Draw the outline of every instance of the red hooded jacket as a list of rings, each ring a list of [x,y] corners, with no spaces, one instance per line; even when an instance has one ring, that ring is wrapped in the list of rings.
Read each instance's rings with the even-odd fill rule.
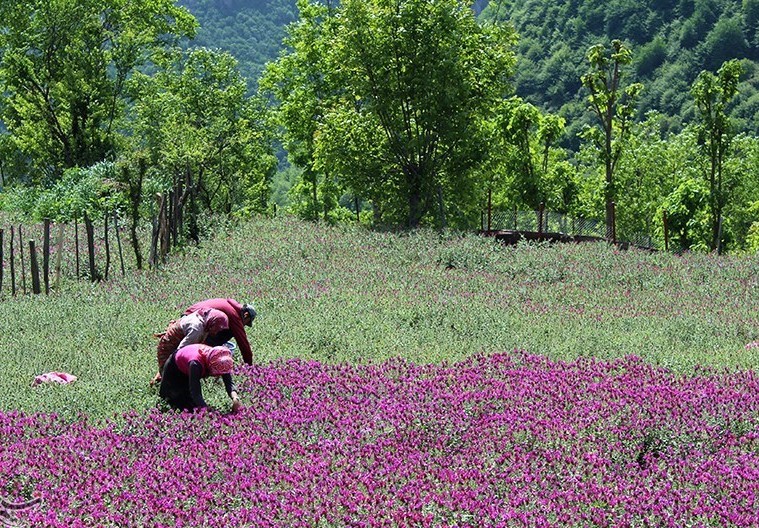
[[[204,308],[212,308],[221,311],[226,314],[229,321],[229,328],[239,348],[244,361],[247,365],[252,365],[252,351],[245,330],[241,315],[242,305],[234,299],[216,298],[205,300],[197,303],[186,309],[183,315],[193,313]]]

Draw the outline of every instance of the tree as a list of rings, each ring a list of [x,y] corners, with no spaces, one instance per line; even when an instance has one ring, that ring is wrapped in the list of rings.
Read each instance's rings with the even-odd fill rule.
[[[189,237],[197,240],[197,213],[201,208],[207,211],[230,213],[240,210],[264,210],[268,204],[268,183],[276,163],[270,147],[270,139],[266,130],[262,106],[246,96],[247,88],[245,79],[238,73],[236,60],[228,53],[200,48],[167,55],[157,62],[159,69],[154,75],[136,74],[132,84],[138,101],[135,106],[136,136],[133,150],[147,153],[151,163],[163,178],[161,188],[173,190],[178,231],[186,224]],[[188,205],[190,213],[185,224],[184,210]],[[144,171],[136,170],[135,177],[140,178]]]
[[[313,156],[316,151],[314,141],[327,126],[325,121],[332,118],[330,136],[341,127],[344,134],[374,138],[379,133],[383,138],[379,145],[371,145],[366,152],[375,157],[370,163],[385,170],[363,170],[365,176],[374,180],[373,189],[391,189],[404,203],[406,226],[416,227],[432,214],[444,224],[445,196],[463,196],[471,191],[476,167],[483,161],[488,147],[483,120],[490,119],[497,103],[512,90],[508,82],[514,64],[513,31],[500,25],[479,26],[469,5],[457,0],[426,1],[422,0],[348,0],[335,7],[310,15],[315,8],[300,0],[301,15],[308,14],[309,32],[299,33],[302,23],[290,29],[290,52],[280,59],[274,67],[281,70],[280,79],[299,79],[288,92],[277,92],[280,114],[297,105],[296,118],[286,124],[288,134],[300,131],[300,139]],[[355,155],[355,148],[335,149],[319,149],[326,155]],[[314,163],[310,166],[332,167],[349,165],[328,159]],[[309,63],[307,52],[318,50],[319,58]],[[338,178],[345,180],[347,174],[338,174]],[[303,116],[310,116],[306,125]]]
[[[54,181],[66,167],[87,167],[106,158],[114,158],[116,124],[125,104],[125,82],[133,71],[147,62],[155,51],[184,36],[193,36],[197,23],[186,9],[176,6],[174,0],[4,0],[0,5],[0,92],[6,95],[2,118],[19,148],[30,157],[38,171]]]
[[[555,156],[555,146],[564,131],[564,119],[550,114],[544,114],[536,107],[516,96],[504,101],[496,121],[503,144],[498,146],[503,161],[495,171],[504,173],[510,178],[509,189],[516,206],[526,206],[532,210],[538,210],[540,203],[548,204],[556,210],[565,209],[565,192],[568,186],[567,174],[557,169],[558,165],[550,163]]]
[[[740,62],[734,59],[726,62],[721,66],[716,75],[707,71],[702,71],[694,83],[691,92],[699,112],[699,141],[708,160],[707,177],[709,188],[709,204],[711,220],[711,249],[721,251],[721,232],[722,215],[726,200],[725,178],[724,169],[734,134],[726,108],[738,91],[738,84],[742,70]]]
[[[324,179],[314,164],[315,139],[333,89],[327,84],[325,60],[330,46],[328,33],[332,31],[329,27],[333,20],[329,6],[300,0],[296,3],[300,13],[299,19],[288,27],[288,35],[283,43],[291,50],[276,61],[268,64],[259,85],[261,92],[276,101],[275,122],[280,128],[280,135],[291,163],[302,169],[301,181],[295,188],[310,197],[311,202],[301,214],[308,218],[317,219],[320,211],[319,192],[320,181]]]
[[[597,119],[600,129],[593,128],[587,129],[586,135],[598,148],[603,162],[605,175],[604,188],[605,214],[607,238],[611,239],[613,228],[614,203],[616,199],[616,191],[614,174],[628,134],[635,108],[635,104],[643,84],[635,83],[623,88],[621,83],[623,73],[621,68],[632,61],[632,51],[619,40],[614,40],[608,50],[603,44],[593,45],[588,51],[587,58],[590,64],[590,70],[581,78],[583,86],[590,91],[589,101],[591,111]]]

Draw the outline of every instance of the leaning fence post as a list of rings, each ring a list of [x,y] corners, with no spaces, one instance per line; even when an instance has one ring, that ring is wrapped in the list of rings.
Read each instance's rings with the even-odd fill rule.
[[[60,222],[59,227],[59,231],[56,256],[55,276],[54,289],[57,290],[59,289],[61,269],[62,251],[63,246],[64,224]]]
[[[21,266],[21,276],[24,296],[27,294],[27,289],[25,267],[24,255],[23,248],[23,238],[21,226],[19,223],[18,230],[18,237],[20,254]]]
[[[669,246],[668,223],[667,212],[665,209],[663,212],[663,229],[664,233],[665,251],[669,251]]]
[[[85,213],[84,218],[87,237],[87,241],[89,257],[89,264],[90,280],[94,282],[97,278],[95,263],[94,234],[94,227],[86,212]]]
[[[15,268],[14,245],[14,231],[13,226],[11,226],[10,233],[10,252],[9,256],[10,262],[11,288],[12,296],[16,296],[16,289]]]
[[[41,292],[38,261],[35,246],[34,240],[29,240],[30,268],[32,284],[33,294],[40,294]]]
[[[46,295],[49,295],[49,261],[50,239],[50,219],[46,218],[44,220],[43,249],[43,275]]]
[[[104,280],[108,280],[109,269],[110,265],[110,257],[109,234],[109,223],[108,219],[109,215],[106,211],[104,214],[104,235],[105,259],[106,257],[105,265]]]

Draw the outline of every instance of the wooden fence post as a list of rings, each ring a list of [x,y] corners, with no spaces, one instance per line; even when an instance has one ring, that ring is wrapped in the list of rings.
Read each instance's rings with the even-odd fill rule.
[[[43,249],[43,276],[46,295],[49,295],[49,264],[50,242],[50,219],[46,218],[44,220]]]
[[[491,230],[492,226],[492,189],[488,188],[488,197],[487,220],[487,230],[488,234]]]
[[[538,230],[539,240],[543,240],[543,229],[544,207],[544,202],[540,202],[539,206],[538,217]]]
[[[148,261],[149,267],[156,268],[158,264],[158,249],[160,233],[161,216],[163,212],[164,203],[163,202],[163,195],[157,192],[155,196],[157,208],[157,213],[154,219],[151,240],[149,260]]]
[[[106,211],[104,214],[104,240],[106,259],[105,263],[104,280],[108,280],[109,269],[110,265],[110,251],[108,231],[109,231],[109,222],[108,220],[109,216]]]
[[[94,282],[97,280],[97,276],[95,264],[94,232],[94,226],[85,211],[84,217],[87,240],[89,259],[89,266],[90,280]]]
[[[10,233],[10,262],[11,288],[12,296],[16,296],[16,288],[15,267],[14,244],[14,231],[13,226],[11,226]]]
[[[171,247],[171,228],[169,214],[169,209],[170,199],[165,198],[164,196],[161,210],[162,214],[159,221],[160,231],[160,250],[162,263],[165,263]]]
[[[33,294],[40,294],[41,292],[38,261],[35,246],[34,240],[29,240],[30,268],[32,284]]]
[[[20,254],[21,266],[21,276],[24,296],[27,294],[27,289],[25,267],[24,255],[23,248],[23,238],[21,226],[19,223],[18,230],[18,237]]]
[[[663,227],[664,233],[665,251],[669,251],[669,244],[668,225],[667,212],[665,209],[663,212]]]
[[[59,227],[59,233],[58,237],[56,257],[55,276],[54,289],[57,290],[59,289],[61,269],[62,251],[63,246],[64,224],[60,222]]]
[[[612,220],[612,227],[611,238],[612,244],[616,244],[616,211],[615,202],[613,201],[611,202]]]
[[[4,234],[4,230],[0,227],[0,295],[2,291],[3,273],[4,268],[3,266],[3,262]]]
[[[121,243],[118,222],[118,217],[116,209],[114,207],[113,214],[113,218],[114,228],[116,236],[118,250],[122,275],[125,276],[125,267],[124,263],[122,247]]]
[[[76,277],[78,281],[81,277],[80,274],[80,260],[79,243],[78,220],[78,216],[75,216],[74,223],[75,231],[75,257]]]

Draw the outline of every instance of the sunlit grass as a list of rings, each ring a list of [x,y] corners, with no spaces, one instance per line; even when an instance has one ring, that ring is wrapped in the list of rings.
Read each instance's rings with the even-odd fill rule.
[[[747,343],[759,340],[759,256],[674,255],[615,250],[603,244],[508,247],[477,236],[423,231],[407,234],[378,233],[352,227],[335,228],[284,218],[257,218],[238,226],[228,226],[213,238],[172,257],[161,271],[128,272],[123,279],[113,257],[109,281],[100,284],[71,280],[72,249],[64,256],[64,282],[51,296],[10,296],[7,275],[0,305],[0,348],[3,352],[4,375],[0,379],[0,408],[109,416],[133,409],[152,408],[158,399],[146,385],[155,369],[155,332],[159,331],[186,306],[206,297],[223,296],[254,303],[260,315],[248,333],[257,362],[266,363],[279,358],[298,358],[323,362],[377,363],[396,356],[418,364],[461,360],[476,354],[520,349],[563,361],[585,356],[607,359],[636,355],[653,364],[687,372],[698,365],[746,369],[757,366],[759,348],[745,349]],[[48,371],[68,371],[80,378],[73,386],[29,388],[33,376]]]

